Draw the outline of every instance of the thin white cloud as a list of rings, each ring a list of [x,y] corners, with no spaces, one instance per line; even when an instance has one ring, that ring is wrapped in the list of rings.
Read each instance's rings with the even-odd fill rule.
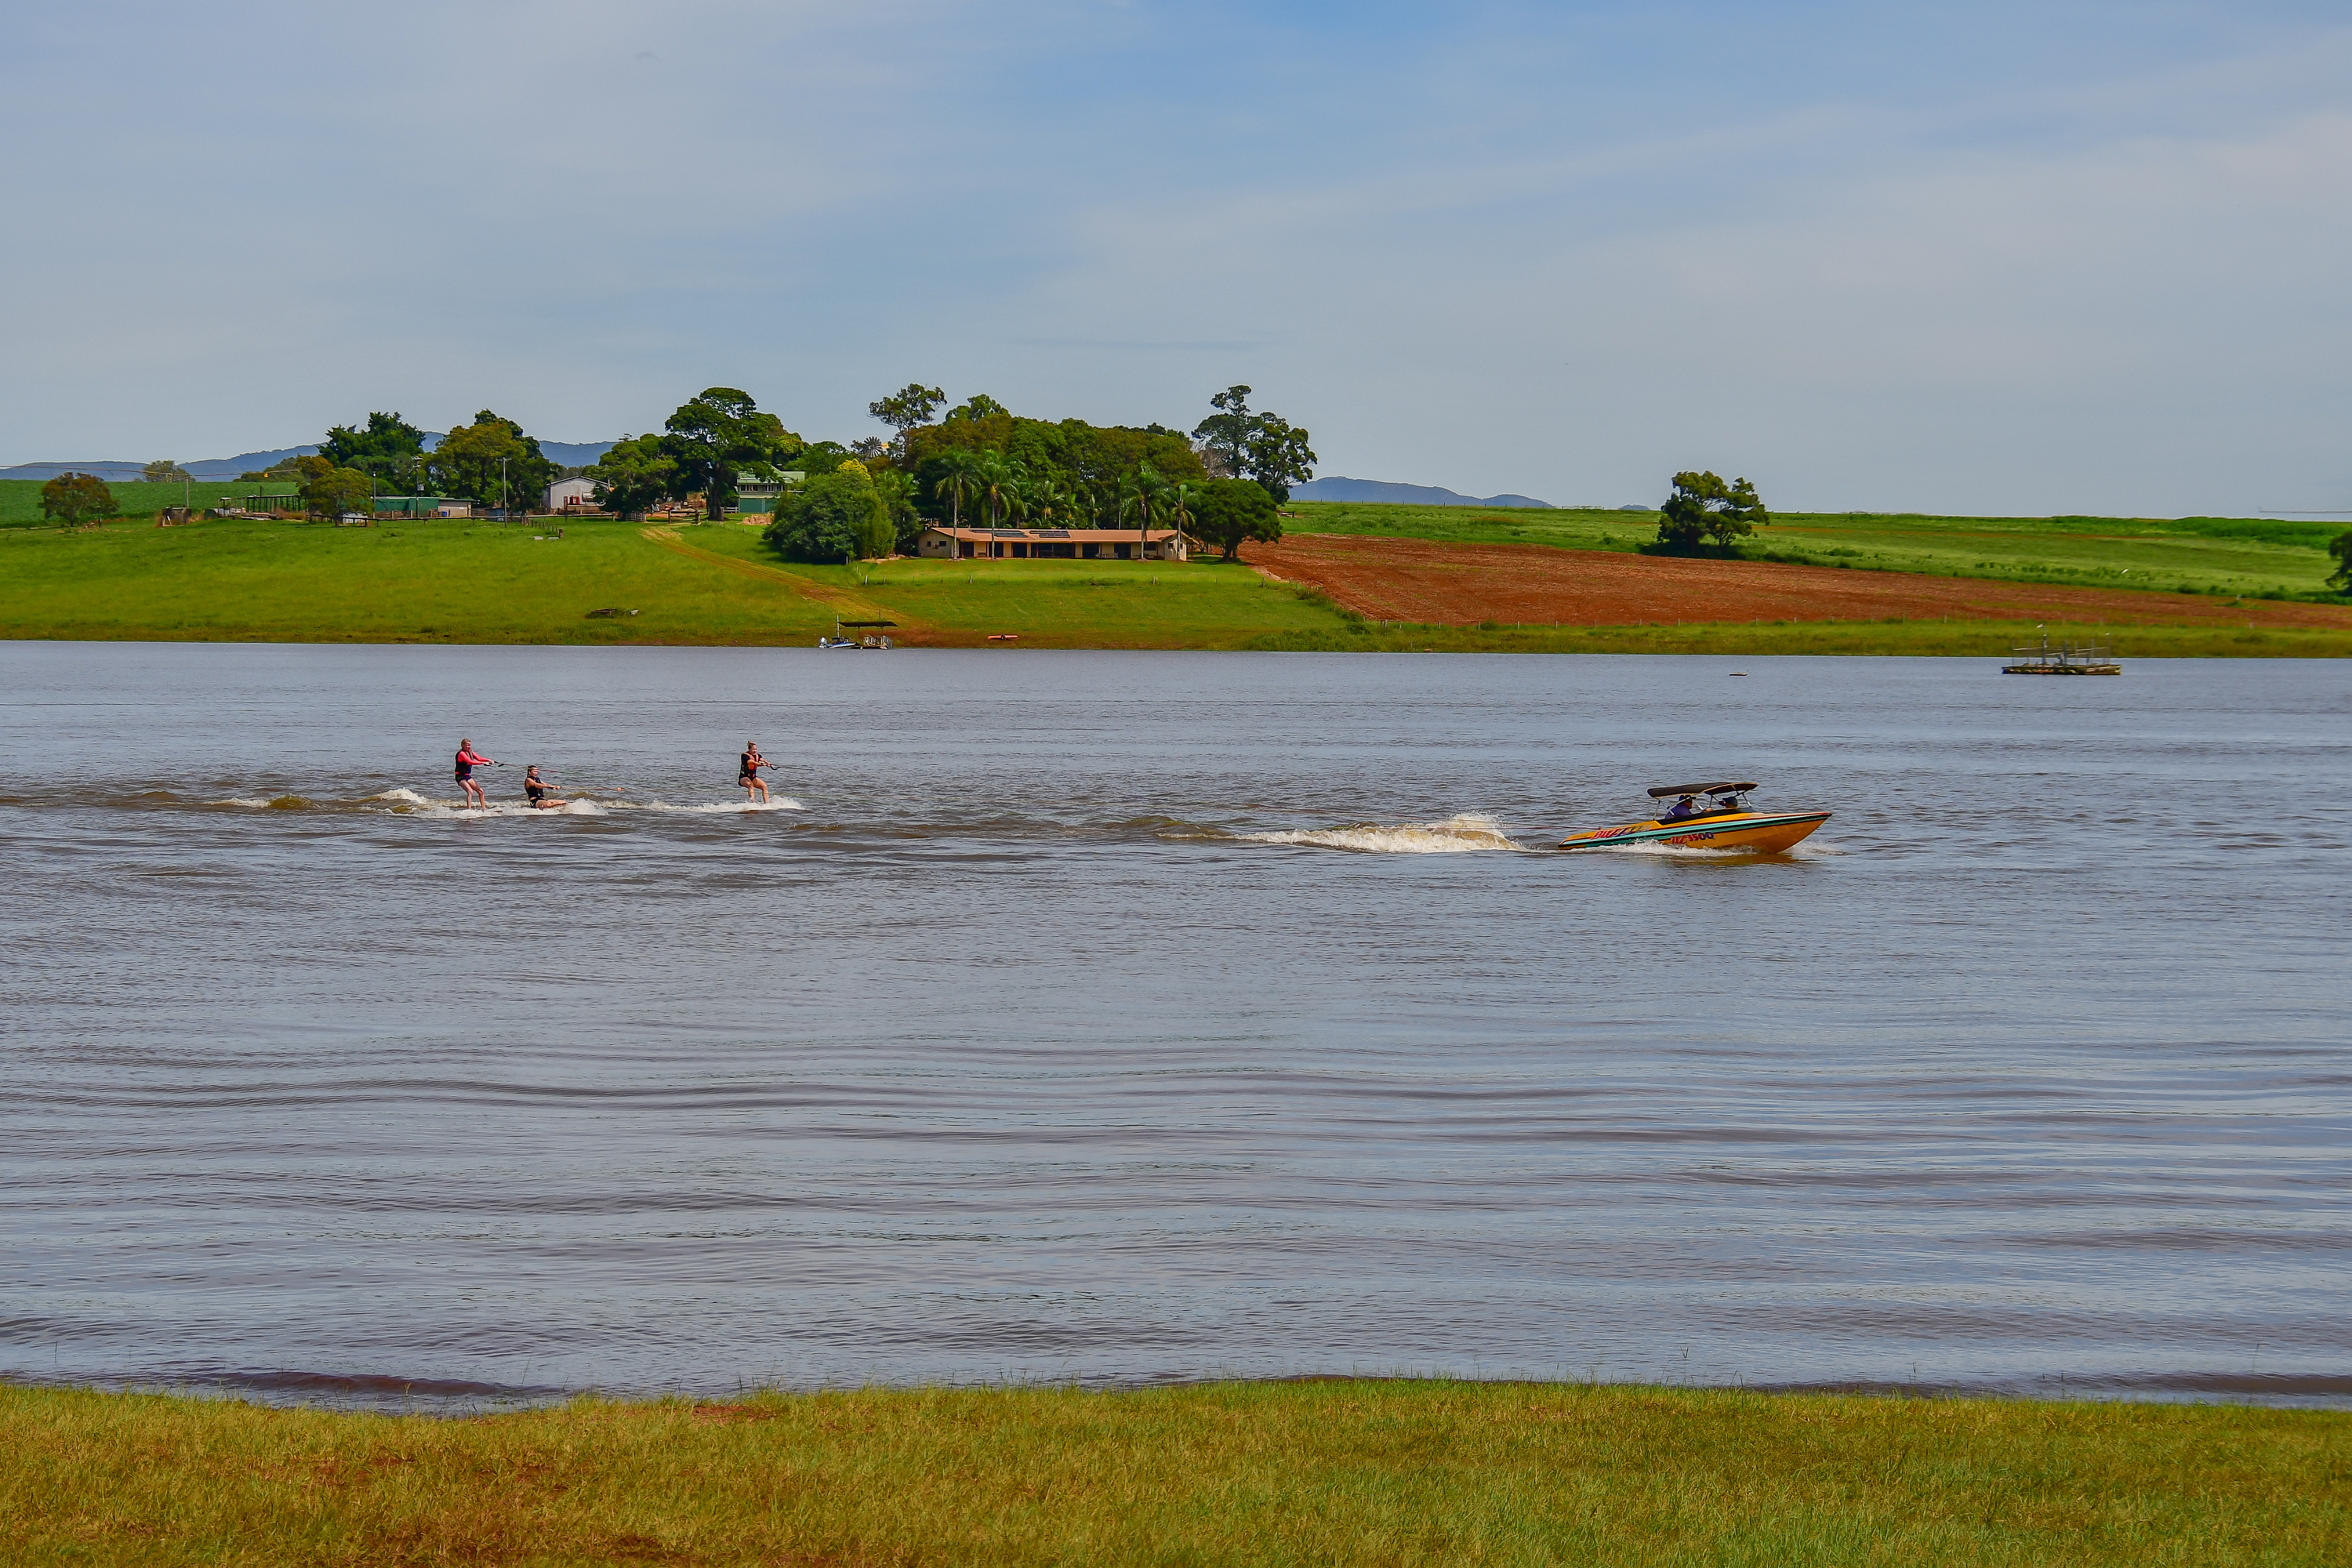
[[[1853,8],[1489,7],[1471,13],[1098,5],[509,4],[362,12],[267,4],[193,10],[117,4],[42,16],[0,71],[0,194],[32,237],[0,258],[1,459],[209,455],[298,440],[381,406],[437,424],[490,405],[562,440],[643,429],[705,384],[743,384],[811,433],[856,434],[874,393],[914,376],[1048,415],[1190,423],[1231,379],[1314,430],[1328,470],[1574,500],[1654,499],[1665,472],[1694,463],[1750,473],[1778,505],[2174,511],[2346,504],[2343,276],[2352,259],[2352,34],[2315,12],[2188,6],[2127,29],[2094,6],[1908,18]],[[79,112],[102,80],[111,112]]]

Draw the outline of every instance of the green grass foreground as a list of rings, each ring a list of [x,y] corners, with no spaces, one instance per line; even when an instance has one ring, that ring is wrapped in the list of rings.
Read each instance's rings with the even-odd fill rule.
[[[1059,1390],[903,1391],[760,1397],[731,1405],[577,1403],[541,1411],[457,1419],[341,1414],[163,1396],[0,1389],[0,1521],[11,1561],[90,1563],[1680,1563],[2287,1564],[2352,1561],[2352,1415],[2230,1407],[1764,1394],[1568,1385],[1338,1381],[1209,1385],[1112,1394]]]
[[[2326,595],[2335,563],[2326,551],[2329,540],[2352,526],[2352,520],[2272,519],[1971,518],[1878,513],[1778,513],[1741,550],[1749,559],[2036,583],[2300,597]],[[1503,542],[1630,552],[1655,537],[1656,514],[1593,509],[1526,510],[1297,501],[1285,509],[1297,531],[1415,538],[1451,542]]]

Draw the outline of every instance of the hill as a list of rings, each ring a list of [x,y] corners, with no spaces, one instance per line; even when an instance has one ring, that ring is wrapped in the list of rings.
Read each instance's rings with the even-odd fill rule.
[[[0,479],[46,481],[68,471],[93,474],[110,484],[141,479],[144,460],[90,460],[87,461],[32,462],[0,468]],[[228,458],[186,461],[181,465],[199,482],[232,480],[246,472],[259,471],[293,458],[315,454],[320,448],[314,444],[285,448],[249,451]],[[541,450],[550,460],[565,467],[583,467],[595,461],[614,444],[609,441],[579,443],[541,441]],[[423,442],[428,451],[437,446],[444,433],[427,432]]]
[[[1465,496],[1447,489],[1333,476],[1312,480],[1295,488],[1290,494],[1296,500],[1435,506],[1549,509],[1549,502],[1515,494],[1479,498]]]

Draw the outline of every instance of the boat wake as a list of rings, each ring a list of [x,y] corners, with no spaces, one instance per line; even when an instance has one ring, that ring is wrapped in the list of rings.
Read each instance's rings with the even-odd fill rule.
[[[1654,841],[1630,844],[1616,844],[1578,848],[1576,856],[1649,857],[1705,862],[1736,862],[1805,860],[1843,855],[1845,851],[1832,845],[1803,843],[1786,850],[1761,852],[1749,848],[1676,845]]]
[[[640,802],[578,795],[564,799],[561,805],[541,808],[522,802],[501,800],[484,807],[470,806],[460,799],[437,799],[406,787],[395,787],[355,801],[324,802],[292,795],[268,798],[236,796],[203,803],[209,807],[245,810],[384,813],[434,819],[476,819],[487,817],[599,817],[636,811],[688,815],[736,815],[806,810],[803,802],[779,795],[768,803],[725,802],[676,805],[656,800]]]
[[[802,811],[806,809],[803,803],[790,797],[775,796],[766,803],[732,802],[679,805],[656,801],[649,801],[629,808],[676,814],[704,815],[746,815],[782,811]]]
[[[1324,829],[1280,830],[1237,835],[1244,841],[1276,845],[1320,847],[1363,853],[1439,854],[1521,850],[1525,847],[1505,836],[1493,817],[1476,814],[1462,814],[1441,822],[1389,826],[1370,824]]]

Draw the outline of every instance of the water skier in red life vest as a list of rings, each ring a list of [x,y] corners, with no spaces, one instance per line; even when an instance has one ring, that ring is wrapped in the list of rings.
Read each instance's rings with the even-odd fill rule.
[[[464,791],[469,805],[488,810],[487,798],[480,785],[473,777],[473,768],[481,765],[497,765],[493,760],[475,752],[470,739],[462,739],[455,758],[455,779]]]

